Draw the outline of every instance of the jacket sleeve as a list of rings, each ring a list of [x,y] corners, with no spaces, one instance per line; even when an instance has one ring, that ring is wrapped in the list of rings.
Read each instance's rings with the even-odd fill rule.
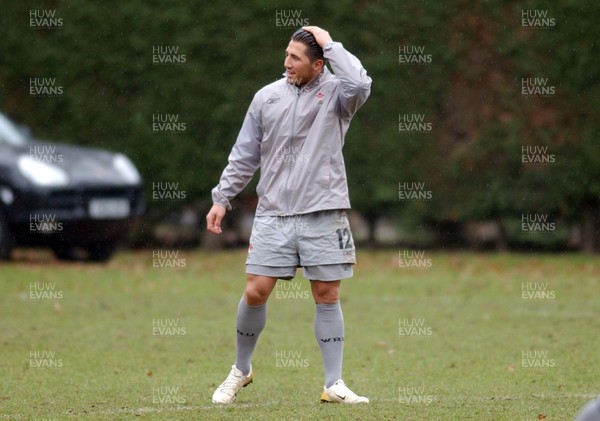
[[[334,74],[341,82],[341,91],[339,97],[339,103],[341,110],[341,117],[346,118],[351,118],[367,99],[370,93],[372,80],[367,74],[360,61],[353,55],[345,49],[341,43],[337,42],[330,42],[323,47],[324,56],[329,62]]]
[[[234,197],[238,195],[249,182],[260,165],[260,149],[263,133],[263,129],[261,124],[260,111],[258,105],[257,96],[255,96],[252,103],[249,108],[240,131],[228,159],[228,164],[224,170],[220,178],[219,183],[212,191],[212,202],[223,206],[228,210],[232,209],[230,202]]]

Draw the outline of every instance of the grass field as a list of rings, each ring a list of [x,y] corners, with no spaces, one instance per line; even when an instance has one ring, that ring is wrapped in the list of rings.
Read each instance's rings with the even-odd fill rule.
[[[268,304],[269,317],[254,358],[255,379],[229,408],[212,405],[210,399],[214,388],[225,378],[234,359],[235,312],[244,284],[244,252],[183,252],[153,261],[152,252],[122,252],[109,265],[60,264],[44,253],[20,254],[16,262],[0,265],[0,419],[41,419],[322,420],[572,420],[584,403],[600,393],[600,341],[599,258],[572,255],[455,254],[426,252],[418,263],[429,267],[413,268],[399,267],[398,252],[360,252],[355,277],[342,286],[342,302],[346,324],[344,379],[352,389],[371,398],[370,405],[346,406],[318,403],[323,380],[320,354],[313,333],[314,304],[308,296],[309,284],[301,277],[277,288]],[[183,267],[158,268],[167,264]]]

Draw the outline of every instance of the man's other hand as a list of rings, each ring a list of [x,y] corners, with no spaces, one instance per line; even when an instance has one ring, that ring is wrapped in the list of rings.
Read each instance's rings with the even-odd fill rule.
[[[226,209],[224,206],[217,204],[213,204],[213,205],[206,217],[207,223],[207,230],[213,233],[218,234],[222,234],[221,224],[222,220],[226,213]]]

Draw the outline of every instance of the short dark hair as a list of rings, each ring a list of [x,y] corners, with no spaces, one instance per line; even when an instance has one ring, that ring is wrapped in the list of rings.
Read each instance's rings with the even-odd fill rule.
[[[301,42],[307,46],[306,53],[312,64],[317,60],[321,60],[325,61],[324,57],[323,50],[320,45],[316,41],[314,35],[310,32],[300,28],[293,33],[291,40]]]

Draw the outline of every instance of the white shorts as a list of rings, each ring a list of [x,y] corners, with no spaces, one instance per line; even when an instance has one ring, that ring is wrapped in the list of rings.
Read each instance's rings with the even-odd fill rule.
[[[304,277],[313,280],[331,281],[352,277],[353,273],[352,267],[355,263],[355,248],[346,212],[341,210],[326,210],[302,215],[278,216],[257,216],[254,221],[246,263],[247,267],[246,272],[251,274],[276,277],[282,279],[293,279],[297,267],[304,267]]]

